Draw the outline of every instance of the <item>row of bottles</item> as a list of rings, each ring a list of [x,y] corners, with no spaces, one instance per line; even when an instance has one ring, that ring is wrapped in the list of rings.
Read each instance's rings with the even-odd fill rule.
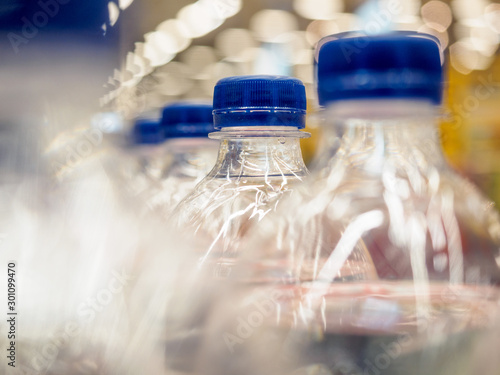
[[[318,97],[321,110],[315,116],[331,139],[323,141],[310,174],[302,158],[299,140],[305,137],[306,96],[303,84],[295,78],[272,76],[244,76],[221,79],[214,88],[213,115],[215,131],[208,136],[220,142],[216,164],[197,185],[185,189],[192,191],[163,218],[191,242],[191,257],[179,277],[180,289],[170,296],[165,332],[166,367],[172,372],[210,374],[446,374],[497,373],[498,361],[479,349],[497,342],[500,271],[500,218],[490,202],[471,184],[448,166],[440,148],[436,123],[443,90],[443,63],[438,40],[425,34],[403,32],[374,36],[352,33],[330,36],[318,42],[315,60]],[[166,186],[180,186],[179,180],[164,173],[159,195],[174,191]],[[188,144],[180,143],[179,150],[190,153]]]
[[[127,188],[129,198],[134,197],[139,200],[145,212],[155,212],[166,217],[173,209],[196,185],[211,169],[215,161],[217,153],[217,143],[207,138],[208,134],[213,131],[212,108],[211,103],[190,101],[170,104],[164,107],[160,119],[153,116],[138,118],[133,126],[129,141],[124,151],[128,162],[122,163],[123,167],[119,174],[119,179]]]
[[[18,259],[25,279],[19,304],[18,360],[24,373],[66,374],[327,375],[378,374],[399,375],[498,374],[500,362],[496,355],[500,334],[499,300],[500,218],[490,202],[475,188],[447,165],[439,145],[436,121],[443,90],[443,64],[437,39],[425,34],[399,32],[375,36],[352,33],[329,36],[318,43],[315,53],[316,88],[321,109],[311,117],[326,130],[315,160],[306,168],[299,143],[306,137],[306,91],[300,80],[281,76],[240,76],[221,79],[215,86],[213,103],[181,102],[167,105],[160,116],[137,119],[126,142],[91,155],[67,173],[58,186],[66,200],[50,215],[40,215],[14,201],[5,244],[13,243],[12,232],[22,239],[19,254],[0,253],[4,263]],[[47,199],[46,206],[60,202]]]

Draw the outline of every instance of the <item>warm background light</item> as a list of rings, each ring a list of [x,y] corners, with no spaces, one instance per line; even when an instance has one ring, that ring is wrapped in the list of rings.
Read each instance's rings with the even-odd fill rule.
[[[159,4],[144,0],[141,5],[145,9],[140,27],[132,33],[138,21],[126,16],[138,4],[129,0],[109,3],[109,22],[103,29],[121,23],[131,26],[123,31],[130,40],[129,49],[123,53],[123,66],[112,73],[107,85],[110,91],[99,100],[107,110],[122,109],[130,119],[144,110],[159,109],[167,102],[184,98],[211,98],[213,87],[218,79],[231,75],[264,73],[293,75],[304,81],[310,100],[310,108],[315,108],[313,48],[322,37],[336,33],[358,30],[370,34],[396,30],[410,30],[431,34],[439,39],[446,69],[450,72],[443,126],[443,144],[451,162],[471,177],[500,202],[500,167],[491,166],[486,172],[483,154],[493,155],[500,159],[500,150],[491,139],[500,139],[500,122],[497,118],[495,99],[499,99],[500,65],[497,53],[500,39],[500,1],[480,0],[323,0],[182,0]],[[492,94],[490,99],[481,101],[479,107],[461,114],[460,125],[454,125],[446,120],[456,116],[478,82],[492,76],[490,87]],[[315,136],[307,144],[306,157],[314,150]],[[165,12],[158,11],[163,5]]]

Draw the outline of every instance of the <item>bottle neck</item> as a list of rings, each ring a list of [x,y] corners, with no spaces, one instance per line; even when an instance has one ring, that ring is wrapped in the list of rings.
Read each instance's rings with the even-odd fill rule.
[[[211,138],[220,139],[219,153],[216,164],[210,175],[217,178],[221,178],[268,177],[275,176],[281,178],[285,176],[301,178],[309,174],[304,163],[300,146],[300,138],[309,137],[308,133],[300,132],[296,127],[268,126],[258,127],[252,126],[250,127],[233,127],[225,128],[219,132],[210,134]]]
[[[408,171],[410,166],[414,166],[418,170],[424,170],[430,167],[441,169],[447,165],[442,153],[438,130],[435,123],[436,115],[436,109],[431,103],[416,101],[388,101],[352,101],[333,105],[324,112],[325,124],[334,126],[336,135],[341,141],[335,158],[331,159],[333,163],[341,159],[351,167],[369,174],[382,174],[387,167],[403,168]]]
[[[216,159],[218,144],[217,142],[207,138],[175,138],[167,141],[165,146],[167,151],[167,154],[164,161],[163,178],[175,176],[179,177],[202,178],[210,171]]]
[[[129,177],[126,178],[146,177],[157,181],[161,176],[166,152],[166,144],[164,142],[157,144],[150,144],[136,145],[129,149],[125,149],[124,151],[130,158],[130,163],[127,163],[124,173]]]

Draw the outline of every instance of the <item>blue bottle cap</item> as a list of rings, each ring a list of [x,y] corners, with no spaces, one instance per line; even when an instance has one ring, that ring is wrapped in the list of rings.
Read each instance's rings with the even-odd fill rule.
[[[292,77],[265,75],[252,75],[248,76],[239,76],[223,78],[215,85],[214,92],[213,110],[215,128],[220,129],[224,127],[247,126],[292,126],[301,129],[305,127],[306,102],[305,87],[301,81]]]
[[[184,138],[207,137],[210,132],[214,131],[212,112],[212,104],[208,102],[182,101],[169,104],[163,108],[161,123],[166,138]]]
[[[329,36],[322,39],[318,44],[316,51],[316,68],[318,97],[321,106],[335,101],[355,99],[399,98],[412,99],[426,99],[435,104],[440,104],[442,96],[443,74],[439,42],[434,36],[413,32],[395,32],[387,34],[370,36],[348,33]]]
[[[147,144],[161,144],[164,140],[164,134],[160,124],[160,120],[156,118],[138,118],[135,122],[132,131],[132,143],[136,145]]]

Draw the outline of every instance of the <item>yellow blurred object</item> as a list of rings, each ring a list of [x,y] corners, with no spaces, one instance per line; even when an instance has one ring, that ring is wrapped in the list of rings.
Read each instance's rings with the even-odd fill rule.
[[[301,139],[301,147],[304,160],[306,165],[310,165],[310,163],[313,159],[318,148],[318,144],[320,139],[321,134],[321,130],[318,125],[315,121],[311,121],[310,116],[312,112],[310,109],[311,107],[308,102],[308,113],[305,131],[311,134],[311,138],[305,138]]]
[[[467,75],[460,73],[450,66],[449,73],[449,85],[445,101],[447,113],[441,125],[441,137],[444,150],[451,164],[461,171],[482,188],[482,190],[498,204],[500,203],[500,114],[499,110],[500,102],[500,59],[497,55],[489,69],[482,71],[474,71]]]

